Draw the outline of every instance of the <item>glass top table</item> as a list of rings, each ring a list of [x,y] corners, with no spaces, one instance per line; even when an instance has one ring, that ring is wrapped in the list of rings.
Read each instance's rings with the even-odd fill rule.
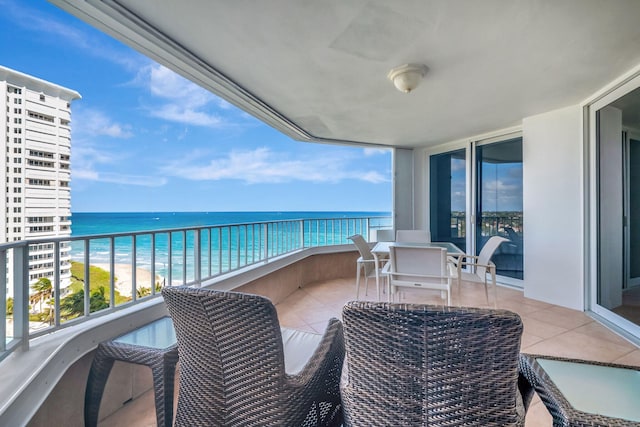
[[[629,366],[547,356],[522,354],[520,360],[521,373],[535,390],[553,417],[554,425],[572,426],[577,425],[608,426],[640,426],[640,407],[637,400],[640,395],[640,367]]]
[[[173,419],[174,376],[178,357],[177,341],[174,326],[170,317],[164,317],[141,326],[114,339],[99,343],[94,356],[88,376],[85,397],[84,415],[86,427],[97,427],[100,404],[108,378],[115,361],[119,361],[148,366],[152,370],[157,427],[167,427],[172,425]]]

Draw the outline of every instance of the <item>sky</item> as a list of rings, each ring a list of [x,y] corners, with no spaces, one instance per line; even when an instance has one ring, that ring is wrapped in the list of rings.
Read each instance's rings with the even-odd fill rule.
[[[201,211],[391,211],[391,151],[294,141],[232,105],[44,0],[0,0],[0,65],[16,70],[79,92],[83,98],[72,102],[71,194],[72,212]]]

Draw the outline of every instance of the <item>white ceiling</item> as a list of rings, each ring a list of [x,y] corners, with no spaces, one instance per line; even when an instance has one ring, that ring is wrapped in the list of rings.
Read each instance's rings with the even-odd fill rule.
[[[244,109],[295,138],[300,140],[347,141],[406,147],[429,146],[516,125],[525,117],[578,103],[640,63],[640,1],[636,0],[372,0],[180,0],[50,0]],[[420,87],[410,94],[399,93],[385,77],[391,68],[405,63],[423,63],[430,68]]]

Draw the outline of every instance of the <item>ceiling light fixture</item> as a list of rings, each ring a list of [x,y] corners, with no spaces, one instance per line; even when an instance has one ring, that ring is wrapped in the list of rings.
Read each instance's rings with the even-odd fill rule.
[[[398,90],[405,93],[409,93],[417,87],[424,76],[427,73],[428,69],[424,64],[406,64],[394,68],[389,72],[387,76]]]

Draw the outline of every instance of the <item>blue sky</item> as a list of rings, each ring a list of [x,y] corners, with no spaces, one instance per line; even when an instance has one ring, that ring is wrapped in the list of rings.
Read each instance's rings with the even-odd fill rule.
[[[77,91],[83,99],[72,102],[72,212],[146,211],[286,211],[293,210],[330,211],[334,210],[391,211],[391,151],[368,149],[294,141],[233,106],[43,0],[0,0],[1,65]]]

